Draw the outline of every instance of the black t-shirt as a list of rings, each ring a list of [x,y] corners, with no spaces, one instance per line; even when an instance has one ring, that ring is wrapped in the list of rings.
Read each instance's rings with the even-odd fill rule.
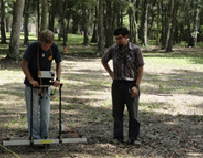
[[[57,45],[58,44],[52,43],[51,47],[51,51],[50,50],[46,51],[46,52],[41,49],[40,43],[41,42],[37,41],[29,44],[27,49],[25,53],[24,54],[23,59],[27,61],[28,61],[28,69],[30,73],[30,74],[34,79],[36,81],[40,84],[40,80],[38,77],[38,71],[37,56],[37,52],[38,54],[40,70],[41,71],[50,71],[51,67],[51,61],[54,60],[55,60],[56,63],[60,63],[61,61],[61,57],[60,52]],[[24,83],[29,86],[29,82],[26,76],[25,79]],[[48,81],[44,79],[42,79],[42,85],[47,84]],[[52,58],[51,56],[51,52],[52,50]],[[39,52],[38,50],[39,47]]]

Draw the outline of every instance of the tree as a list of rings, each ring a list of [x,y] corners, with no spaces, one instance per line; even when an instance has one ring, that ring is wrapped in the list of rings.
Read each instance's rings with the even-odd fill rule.
[[[80,33],[79,29],[80,17],[77,11],[73,11],[72,14],[72,32],[73,34],[77,34],[79,31]]]
[[[48,7],[48,1],[46,0],[41,0],[41,9],[42,7],[41,12],[41,26],[40,31],[46,30],[48,28],[47,25],[47,21]]]
[[[52,0],[51,3],[52,4],[51,7],[51,15],[50,19],[51,17],[50,22],[49,27],[50,25],[49,30],[51,30],[53,32],[55,32],[54,23],[55,25],[55,21],[56,7],[56,0]]]
[[[156,9],[157,0],[153,0],[152,2],[151,0],[151,6],[149,3],[150,7],[148,7],[149,9],[148,14],[152,13],[151,14],[151,18],[149,19],[148,20],[148,24],[149,22],[148,27],[148,38],[152,37],[153,39],[153,34],[152,36],[153,32],[153,30],[152,32],[154,25],[155,18],[156,16],[156,12],[154,11],[156,11],[155,7]]]
[[[121,5],[122,1],[120,0],[115,0],[115,3],[114,3],[116,7],[115,8],[116,22],[116,26],[117,28],[122,26],[121,12]]]
[[[187,22],[187,27],[188,37],[188,41],[189,43],[189,38],[191,35],[191,26],[190,28],[191,20],[191,15],[189,11],[189,5],[188,0],[186,0],[185,7],[186,18]]]
[[[24,14],[24,44],[27,44],[25,45],[29,44],[29,43],[28,34],[29,36],[28,28],[29,16],[29,12],[30,8],[31,4],[30,6],[31,3],[27,1],[25,1]]]
[[[141,33],[142,39],[142,43],[143,45],[147,45],[147,41],[148,39],[147,34],[147,30],[148,26],[147,28],[148,24],[147,22],[148,12],[148,0],[143,0],[142,7],[142,18],[141,25],[141,29],[142,35]]]
[[[173,44],[174,36],[176,25],[177,19],[177,15],[179,4],[179,0],[174,0],[173,18],[172,25],[170,29],[170,34],[167,47],[166,52],[172,52],[173,50]]]
[[[23,12],[24,8],[25,0],[16,0],[15,5],[14,3],[13,19],[13,23],[12,30],[10,38],[9,49],[9,51],[6,58],[9,59],[17,59],[19,52],[19,43],[20,29],[20,25],[22,21]]]
[[[194,26],[194,34],[195,40],[194,47],[196,45],[197,37],[199,22],[199,17],[200,7],[201,3],[200,5],[200,0],[197,0],[196,9],[195,17]]]
[[[112,36],[113,38],[112,27],[112,11],[111,13],[112,8],[111,10],[112,5],[111,0],[105,0],[106,4],[105,2],[106,6],[106,12],[105,16],[104,20],[105,19],[104,23],[105,33],[105,48],[109,48],[112,44],[113,43]]]
[[[7,44],[6,40],[5,25],[5,5],[4,0],[1,0],[1,43],[3,44]]]
[[[103,0],[99,0],[99,42],[98,47],[100,52],[103,52],[104,50],[104,44],[103,46],[104,41],[104,37],[103,24]]]
[[[94,22],[93,35],[92,36],[91,43],[97,43],[98,41],[98,5],[96,5],[95,8],[95,12],[94,19],[95,17]],[[97,2],[97,0],[96,0],[96,4]]]
[[[167,15],[165,22],[165,27],[164,38],[162,39],[163,41],[163,48],[161,49],[166,49],[166,44],[168,43],[169,35],[171,21],[172,13],[173,0],[169,0],[168,2]]]
[[[37,0],[37,17],[36,26],[36,30],[37,38],[39,39],[40,25],[40,0]]]
[[[59,13],[60,17],[59,22],[61,26],[62,35],[63,39],[63,41],[62,45],[65,46],[66,46],[67,38],[66,22],[66,17],[65,19],[66,15],[65,17],[66,13],[66,9],[68,6],[68,1],[61,0],[60,2],[59,0],[60,4],[60,11]],[[60,35],[60,32],[59,33]]]
[[[156,39],[156,45],[159,45],[159,18],[160,8],[160,4],[159,0],[157,2],[157,26]]]
[[[134,8],[136,7],[134,7],[135,5],[135,1],[137,0],[130,0],[129,6],[130,5],[129,11],[129,15],[130,19],[129,17],[130,23],[130,40],[131,42],[134,36],[134,43],[137,44],[138,42],[138,38],[137,23],[136,16],[136,12]]]
[[[83,30],[84,35],[83,33],[84,37],[83,44],[86,45],[88,45],[89,44],[88,39],[88,31],[87,16],[87,2],[86,1],[84,2],[83,0],[82,5],[82,20],[83,18],[82,24],[83,28],[82,26]]]

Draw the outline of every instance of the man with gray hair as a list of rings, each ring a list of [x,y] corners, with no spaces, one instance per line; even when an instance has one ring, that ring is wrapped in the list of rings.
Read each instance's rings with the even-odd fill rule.
[[[54,39],[54,33],[49,30],[45,30],[40,32],[39,41],[33,42],[29,44],[27,49],[23,57],[22,65],[22,69],[25,75],[25,82],[24,80],[25,88],[25,94],[27,113],[28,131],[29,137],[33,137],[35,139],[45,139],[49,137],[49,133],[50,107],[50,88],[39,88],[39,85],[46,85],[49,81],[45,79],[37,77],[39,72],[44,71],[51,71],[51,61],[55,59],[56,65],[56,70],[57,76],[55,81],[54,86],[60,86],[61,64],[61,56],[57,44],[53,43]],[[33,127],[31,130],[34,132],[30,132],[30,119],[31,91],[31,86],[33,86]],[[38,113],[39,103],[40,105],[40,125],[38,119]],[[32,135],[29,134],[32,133]]]

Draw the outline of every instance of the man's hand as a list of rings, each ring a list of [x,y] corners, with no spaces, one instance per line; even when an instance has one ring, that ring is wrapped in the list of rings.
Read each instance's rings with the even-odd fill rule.
[[[60,85],[60,81],[56,80],[54,86],[56,86],[56,87]]]
[[[39,86],[38,82],[33,79],[32,80],[28,82],[34,87]]]
[[[134,98],[138,93],[138,88],[135,86],[132,87],[132,92],[131,97]]]

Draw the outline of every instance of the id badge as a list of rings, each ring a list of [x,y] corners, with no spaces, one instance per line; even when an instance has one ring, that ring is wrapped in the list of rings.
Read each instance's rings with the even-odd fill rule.
[[[42,53],[42,57],[45,57],[45,53]]]

